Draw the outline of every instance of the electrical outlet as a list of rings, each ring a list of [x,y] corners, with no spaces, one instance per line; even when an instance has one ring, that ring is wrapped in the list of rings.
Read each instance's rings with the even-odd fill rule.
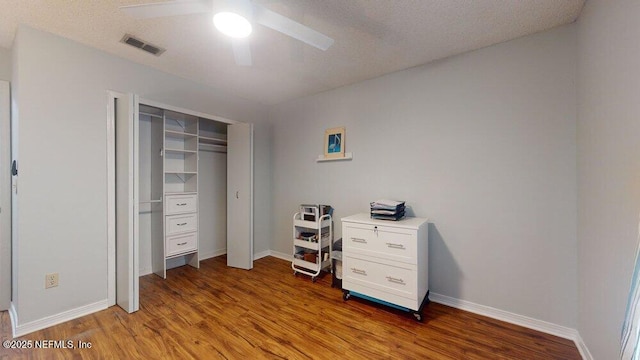
[[[56,273],[45,274],[45,289],[58,286],[59,279],[59,275],[60,274]]]

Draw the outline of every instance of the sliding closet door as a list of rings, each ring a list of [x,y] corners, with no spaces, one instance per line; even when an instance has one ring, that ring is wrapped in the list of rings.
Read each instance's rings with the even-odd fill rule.
[[[138,249],[139,245],[138,232],[138,177],[136,173],[138,168],[138,141],[137,136],[138,128],[138,111],[137,96],[131,94],[116,98],[115,144],[116,156],[116,289],[116,303],[129,313],[137,311],[139,307],[139,288]]]
[[[227,146],[227,266],[248,269],[253,268],[253,124],[234,124],[228,126]]]

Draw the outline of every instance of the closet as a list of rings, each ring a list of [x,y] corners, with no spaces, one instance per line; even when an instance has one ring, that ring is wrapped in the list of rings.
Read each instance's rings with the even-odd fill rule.
[[[198,268],[200,260],[226,253],[228,248],[234,248],[233,239],[228,239],[227,210],[233,206],[228,206],[227,170],[228,128],[234,125],[201,114],[177,111],[160,104],[151,104],[140,102],[138,108],[138,173],[139,207],[138,211],[139,261],[140,276],[152,272],[166,279],[168,269],[179,266],[188,265]],[[230,201],[234,200],[237,192],[239,197],[240,189],[232,188],[233,194]],[[248,227],[245,220],[242,226]]]
[[[108,164],[109,181],[108,200],[109,301],[117,304],[129,313],[139,310],[139,276],[154,273],[166,279],[168,269],[186,264],[198,268],[201,260],[227,253],[227,266],[245,269],[253,268],[253,125],[138,98],[135,94],[109,92],[108,121]]]

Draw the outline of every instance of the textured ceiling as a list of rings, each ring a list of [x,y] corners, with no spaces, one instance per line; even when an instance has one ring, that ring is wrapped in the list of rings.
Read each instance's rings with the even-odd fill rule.
[[[165,18],[138,20],[129,17],[119,10],[118,6],[155,2],[161,0],[0,0],[0,47],[11,48],[17,25],[21,23],[56,34],[154,68],[218,88],[239,96],[266,104],[273,104],[339,87],[544,30],[575,21],[585,0],[268,0],[254,0],[270,9],[313,28],[335,39],[334,45],[325,52],[318,50],[258,24],[251,36],[252,68],[235,65],[230,40],[213,29],[210,14],[176,16]],[[168,50],[162,56],[156,57],[118,42],[126,32]]]

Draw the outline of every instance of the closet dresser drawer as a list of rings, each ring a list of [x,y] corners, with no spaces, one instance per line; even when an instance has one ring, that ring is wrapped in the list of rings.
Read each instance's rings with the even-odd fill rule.
[[[193,232],[187,234],[170,236],[166,237],[166,257],[170,256],[182,254],[188,252],[197,250],[197,232]]]
[[[165,215],[182,214],[182,213],[197,212],[197,195],[193,194],[194,195],[174,195],[166,196],[166,202]]]
[[[346,223],[344,226],[343,235],[343,248],[348,248],[354,252],[380,258],[400,261],[412,264],[416,264],[417,260],[417,230],[379,225]]]
[[[171,215],[166,217],[165,226],[165,235],[169,236],[171,235],[183,233],[197,231],[197,213],[190,213],[192,214],[178,215]]]
[[[342,285],[346,300],[351,295],[374,299],[412,310],[417,319],[422,320],[422,309],[428,300],[428,220],[424,218],[404,218],[398,221],[372,220],[367,212],[342,218],[343,256],[343,278]]]

